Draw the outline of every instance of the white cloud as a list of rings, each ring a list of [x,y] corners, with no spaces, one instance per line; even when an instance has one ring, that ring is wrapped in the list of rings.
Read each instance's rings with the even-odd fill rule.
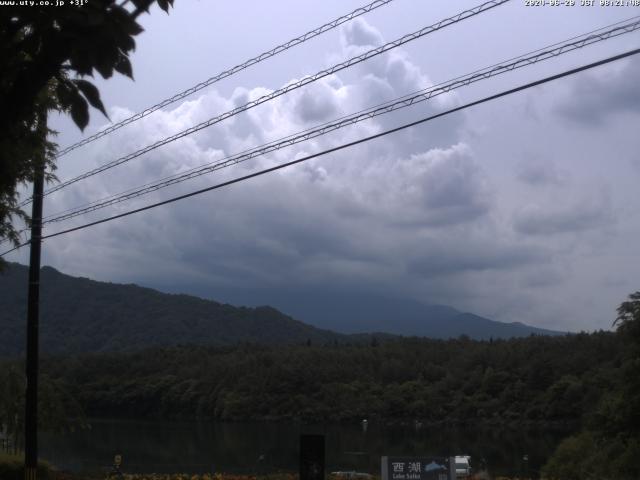
[[[453,225],[474,220],[486,214],[490,207],[490,189],[480,167],[476,162],[469,147],[464,144],[456,144],[447,149],[432,149],[426,152],[412,155],[407,159],[396,159],[393,163],[387,162],[368,173],[364,187],[369,202],[376,198],[381,210],[392,224],[407,224],[415,226],[438,226]]]
[[[367,47],[367,50],[381,45],[384,43],[384,39],[379,31],[370,25],[362,18],[357,18],[353,21],[345,24],[341,29],[341,41],[343,45],[343,48],[356,47]]]
[[[443,228],[472,224],[487,215],[491,208],[491,187],[470,146],[456,141],[456,131],[461,125],[461,119],[452,119],[430,129],[408,131],[260,178],[137,218],[121,228],[111,226],[113,244],[144,255],[176,259],[169,264],[188,263],[195,272],[224,272],[230,282],[290,281],[303,282],[309,278],[329,280],[338,274],[364,279],[373,284],[387,282],[381,273],[391,267],[401,273],[416,255],[425,260],[424,243],[416,239],[425,228]],[[73,196],[60,194],[53,204],[60,209],[99,190],[101,196],[129,186],[215,160],[263,141],[275,139],[329,119],[370,106],[373,99],[367,91],[372,83],[384,86],[385,95],[397,95],[429,85],[428,77],[404,54],[396,53],[359,67],[366,72],[364,87],[355,80],[334,75],[156,151],[109,172],[107,184],[104,177],[91,179]],[[97,163],[136,144],[146,144],[269,92],[262,87],[236,89],[228,100],[214,90],[173,110],[159,112],[110,138]],[[241,170],[252,170],[295,158],[356,138],[380,131],[390,124],[406,121],[413,114],[401,112],[394,117],[374,120],[246,163]],[[343,37],[348,44],[362,46],[381,41],[381,36],[362,20],[345,29]],[[236,167],[173,189],[177,192],[189,190],[240,174]],[[94,257],[117,262],[105,241],[96,239],[93,250],[107,249]],[[485,269],[492,259],[466,263],[465,269]],[[139,259],[145,269],[153,269],[153,262]],[[440,104],[455,101],[452,95],[437,100]],[[385,258],[388,251],[395,251],[395,260]],[[421,106],[423,113],[438,107]],[[154,194],[151,199],[165,198],[163,194]]]

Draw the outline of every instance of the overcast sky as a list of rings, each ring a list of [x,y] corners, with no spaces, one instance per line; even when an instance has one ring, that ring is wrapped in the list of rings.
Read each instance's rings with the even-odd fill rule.
[[[521,93],[287,169],[145,213],[44,242],[43,262],[69,274],[116,282],[132,282],[169,291],[205,295],[216,300],[254,302],[249,290],[328,289],[370,293],[448,305],[501,321],[519,321],[540,327],[574,331],[610,328],[617,305],[640,286],[637,246],[640,235],[640,134],[640,59],[625,60]],[[526,7],[524,0],[514,1],[329,77],[45,198],[45,214],[50,214],[194,167],[638,14],[640,7]],[[138,37],[133,59],[135,82],[120,77],[98,82],[112,121],[119,120],[294,37],[363,5],[364,1],[212,1],[178,0],[168,16],[156,8],[141,20],[146,31]],[[480,2],[395,0],[391,4],[223,81],[61,159],[57,176],[67,179],[327,67],[475,5]],[[47,233],[196,189],[371,134],[560,71],[638,47],[640,34],[635,32],[574,53],[467,87],[407,110],[386,115],[159,192],[138,200],[48,228]],[[67,118],[53,119],[63,147],[83,137]],[[88,135],[109,124],[99,112],[93,110]],[[8,258],[27,264],[27,250]]]

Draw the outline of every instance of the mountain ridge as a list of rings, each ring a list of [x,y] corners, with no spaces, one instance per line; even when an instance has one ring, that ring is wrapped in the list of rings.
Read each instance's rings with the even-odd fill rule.
[[[182,293],[167,293],[134,284],[121,284],[69,276],[45,265],[41,271],[41,350],[46,353],[63,354],[129,351],[145,348],[192,344],[216,346],[225,346],[244,342],[270,344],[312,343],[316,344],[369,342],[374,335],[381,337],[397,335],[449,338],[465,335],[477,339],[502,338],[540,334],[557,334],[521,324],[508,324],[494,321],[469,313],[462,313],[449,306],[425,306],[423,311],[409,302],[391,301],[374,297],[350,297],[351,304],[334,302],[318,293],[311,309],[317,315],[310,320],[289,310],[266,305],[250,307],[239,307]],[[14,356],[24,351],[28,268],[12,262],[0,276],[0,355]],[[332,327],[341,325],[351,315],[353,328],[337,332]],[[373,309],[388,320],[364,322]],[[365,311],[356,316],[353,302],[360,302]],[[441,312],[441,317],[432,316],[434,311]]]
[[[284,294],[281,290],[274,289],[259,291],[243,291],[244,299],[253,297],[252,305],[259,305],[267,302],[279,310],[307,324],[345,334],[380,332],[406,336],[419,336],[444,339],[467,335],[475,339],[488,340],[492,338],[503,338],[527,336],[531,334],[556,335],[565,333],[530,326],[519,322],[499,322],[472,313],[460,311],[451,306],[425,303],[412,299],[401,299],[387,296],[353,292],[346,293],[338,290],[330,291],[313,291],[298,289],[290,289]],[[233,303],[240,300],[239,296],[220,290],[215,294],[225,296]]]
[[[253,308],[232,306],[183,294],[167,294],[145,287],[97,281],[85,278],[68,276],[51,267],[43,267],[41,271],[40,313],[41,351],[48,353],[118,352],[153,347],[193,344],[223,346],[244,342],[273,344],[306,342],[323,343],[343,340],[342,335],[306,325],[267,306]],[[27,281],[27,267],[10,263],[5,272],[0,273],[0,329],[4,334],[0,339],[0,355],[14,356],[23,352],[26,313]]]

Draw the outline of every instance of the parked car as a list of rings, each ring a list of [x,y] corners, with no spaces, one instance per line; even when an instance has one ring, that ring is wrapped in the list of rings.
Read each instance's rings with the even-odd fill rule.
[[[466,455],[459,456],[455,456],[455,469],[456,477],[466,477],[471,475],[470,456]]]

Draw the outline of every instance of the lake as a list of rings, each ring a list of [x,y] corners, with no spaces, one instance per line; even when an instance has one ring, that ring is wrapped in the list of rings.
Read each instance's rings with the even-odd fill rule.
[[[299,435],[307,433],[325,434],[327,471],[350,470],[379,474],[381,455],[395,455],[443,456],[461,454],[469,454],[476,469],[482,461],[493,475],[520,475],[537,472],[565,433],[553,431],[489,428],[417,427],[413,425],[387,426],[370,422],[366,430],[360,424],[344,425],[305,425],[293,423],[244,422],[240,423],[107,420],[91,420],[92,428],[65,434],[40,434],[40,456],[62,469],[78,472],[103,472],[108,469],[115,454],[123,455],[122,471],[126,473],[195,473],[214,472],[256,474],[280,471],[297,471]]]

